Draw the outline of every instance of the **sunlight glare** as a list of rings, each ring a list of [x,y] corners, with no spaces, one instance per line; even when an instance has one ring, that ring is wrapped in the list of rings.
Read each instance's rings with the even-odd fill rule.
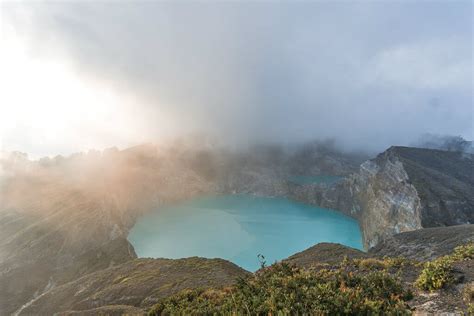
[[[33,57],[29,55],[26,47],[17,36],[11,36],[4,30],[0,44],[0,85],[2,89],[0,95],[0,150],[21,150],[20,145],[27,144],[36,147],[62,148],[66,151],[84,150],[117,144],[119,145],[135,137],[140,131],[137,124],[133,124],[132,106],[126,104],[126,98],[118,95],[107,85],[85,80],[66,63],[59,60],[49,60],[45,58]],[[17,139],[19,135],[27,135],[28,139]],[[65,139],[70,144],[63,144]],[[24,132],[18,134],[19,129]]]

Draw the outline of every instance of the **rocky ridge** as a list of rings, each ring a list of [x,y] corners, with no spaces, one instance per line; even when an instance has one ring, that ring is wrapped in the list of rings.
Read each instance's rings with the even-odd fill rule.
[[[348,215],[358,219],[362,230],[365,247],[369,249],[385,239],[397,233],[415,230],[428,227],[447,226],[474,223],[474,155],[468,153],[404,147],[392,147],[376,157],[361,164],[359,171],[350,175],[344,180],[332,186],[327,187],[315,185],[290,187],[289,196],[300,201],[342,211]]]

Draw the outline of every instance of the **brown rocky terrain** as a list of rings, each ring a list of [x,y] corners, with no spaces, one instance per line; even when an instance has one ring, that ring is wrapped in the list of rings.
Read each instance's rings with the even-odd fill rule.
[[[470,242],[474,242],[474,225],[464,225],[430,228],[397,234],[388,238],[369,250],[369,254],[381,256],[392,256],[397,257],[401,256],[407,258],[421,261],[432,260],[437,257],[447,255],[457,246],[461,244],[466,244]]]

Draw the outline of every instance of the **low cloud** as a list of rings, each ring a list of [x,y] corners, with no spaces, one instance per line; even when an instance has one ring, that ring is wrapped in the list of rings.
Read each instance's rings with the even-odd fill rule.
[[[39,151],[38,147],[49,147],[48,152],[72,151],[79,142],[83,147],[124,145],[199,132],[231,145],[244,145],[260,142],[294,142],[332,138],[347,147],[381,150],[393,144],[409,144],[425,133],[460,135],[468,139],[473,139],[472,62],[472,3],[468,1],[411,3],[407,2],[362,2],[307,2],[291,3],[215,2],[173,3],[169,2],[109,3],[46,3],[24,4],[2,3],[2,26],[25,45],[28,56],[40,62],[47,60],[65,64],[76,77],[95,90],[111,89],[118,100],[98,122],[77,126],[75,132],[61,133],[52,141],[45,138],[42,146],[34,146],[26,139],[37,130],[19,129],[0,130],[5,149],[13,147],[26,151]],[[97,110],[98,104],[88,109],[89,116]],[[84,135],[83,142],[70,134]]]

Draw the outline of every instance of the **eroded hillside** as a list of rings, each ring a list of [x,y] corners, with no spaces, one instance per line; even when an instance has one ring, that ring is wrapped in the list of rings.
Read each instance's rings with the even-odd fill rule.
[[[8,314],[15,312],[24,304],[29,304],[47,290],[85,274],[136,258],[133,248],[126,239],[130,228],[139,214],[162,204],[184,199],[213,190],[211,183],[197,174],[179,158],[181,153],[171,148],[161,151],[153,145],[145,145],[123,151],[109,150],[76,155],[66,158],[43,159],[39,161],[29,161],[21,154],[12,154],[4,159],[2,164],[4,175],[1,189],[0,222],[0,305],[3,313]]]

